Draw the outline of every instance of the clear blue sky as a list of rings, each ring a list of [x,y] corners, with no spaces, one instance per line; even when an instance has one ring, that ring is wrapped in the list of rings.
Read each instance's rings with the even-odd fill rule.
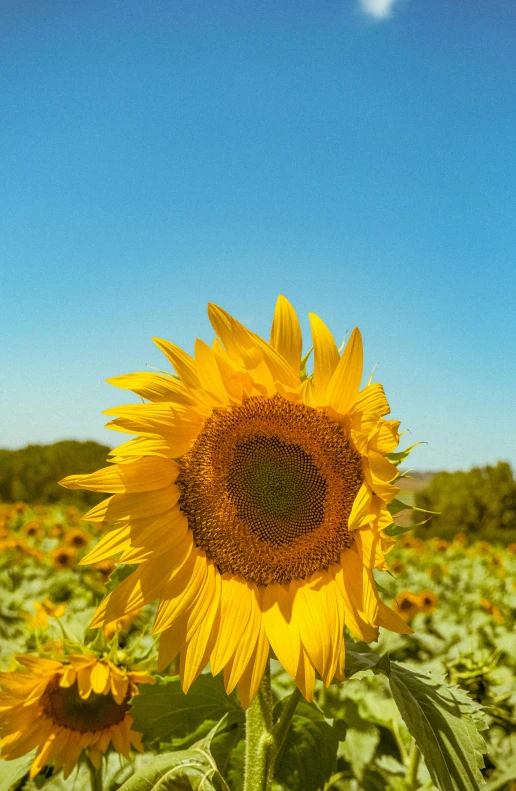
[[[367,371],[378,361],[376,379],[384,383],[394,415],[411,432],[407,439],[428,442],[412,455],[415,469],[457,469],[508,459],[516,469],[515,401],[516,103],[516,6],[507,0],[456,0],[442,4],[427,0],[235,0],[217,3],[194,0],[88,0],[82,4],[57,0],[5,0],[0,9],[0,357],[1,447],[69,438],[94,438],[114,445],[120,436],[103,429],[102,409],[125,402],[128,397],[103,382],[107,377],[164,364],[150,337],[163,336],[191,350],[196,336],[213,337],[205,314],[208,301],[219,303],[258,332],[267,335],[277,293],[285,293],[303,316],[314,310],[329,324],[339,341],[357,324],[363,331]]]

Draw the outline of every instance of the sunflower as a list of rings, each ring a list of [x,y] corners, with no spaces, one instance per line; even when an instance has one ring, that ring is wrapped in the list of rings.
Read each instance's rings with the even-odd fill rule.
[[[420,612],[427,614],[431,614],[435,612],[438,606],[438,599],[435,593],[426,590],[419,593],[419,608]]]
[[[99,572],[103,583],[105,584],[108,582],[111,575],[116,568],[116,564],[110,559],[105,559],[98,562],[93,565],[95,571]]]
[[[81,549],[87,546],[91,539],[90,535],[84,530],[80,528],[74,528],[67,531],[62,542],[67,546],[73,547],[76,549]]]
[[[41,523],[35,520],[32,520],[25,523],[22,527],[21,532],[25,537],[29,538],[33,538],[37,540],[41,540],[45,536],[43,525],[42,527]]]
[[[44,627],[48,626],[48,618],[51,617],[60,618],[66,613],[66,604],[62,603],[56,604],[50,600],[47,599],[42,602],[33,602],[34,609],[36,610],[36,615],[33,616],[28,614],[24,616],[32,627]]]
[[[402,591],[396,598],[393,603],[402,619],[408,622],[420,611],[421,601],[419,595],[408,591]]]
[[[76,550],[71,547],[58,547],[49,554],[55,567],[60,570],[69,569],[73,568],[76,563]]]
[[[223,670],[228,693],[237,686],[243,707],[247,707],[258,689],[271,648],[307,699],[312,699],[316,672],[327,686],[335,676],[344,677],[344,623],[359,640],[377,640],[379,626],[406,633],[411,631],[403,620],[378,598],[372,568],[387,569],[384,554],[395,542],[384,533],[393,520],[387,507],[400,490],[393,484],[398,468],[386,457],[397,448],[399,421],[384,419],[390,410],[381,384],[360,385],[362,377],[362,338],[356,327],[341,355],[324,321],[310,313],[314,353],[313,374],[306,376],[300,325],[294,309],[284,297],[278,297],[269,343],[251,332],[222,309],[210,304],[208,314],[217,336],[211,346],[197,339],[193,358],[167,340],[155,339],[177,374],[134,373],[107,381],[149,401],[107,410],[112,429],[138,436],[112,452],[111,465],[90,475],[69,476],[61,482],[67,488],[107,492],[113,494],[82,517],[91,523],[116,523],[82,562],[95,562],[122,552],[119,562],[139,565],[101,604],[91,626],[99,628],[160,598],[153,631],[161,632],[159,666],[164,669],[179,654],[182,684],[185,692],[209,661],[213,675]]]
[[[128,758],[131,746],[142,752],[141,735],[130,729],[134,719],[128,714],[130,702],[138,692],[138,684],[153,683],[153,679],[144,673],[129,671],[115,665],[109,660],[102,660],[90,655],[69,655],[66,663],[30,655],[17,655],[16,659],[26,670],[0,673],[0,686],[5,688],[0,694],[0,737],[1,758],[8,760],[20,757],[38,747],[30,772],[30,779],[34,778],[44,766],[51,764],[57,769],[62,766],[65,779],[75,766],[81,753],[86,749],[93,765],[98,768],[103,754],[111,743],[117,752]]]

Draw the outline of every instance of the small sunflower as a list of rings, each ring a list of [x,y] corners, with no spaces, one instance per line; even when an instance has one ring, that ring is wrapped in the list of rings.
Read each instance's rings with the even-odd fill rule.
[[[431,591],[422,591],[419,595],[419,610],[426,614],[431,614],[437,610],[438,604],[438,599],[435,593]]]
[[[396,598],[393,603],[398,613],[404,621],[408,622],[419,612],[421,603],[419,595],[408,591],[402,591]]]
[[[59,538],[63,536],[65,531],[62,523],[57,522],[52,525],[49,531],[49,536],[55,538]]]
[[[45,534],[44,529],[40,522],[32,520],[25,523],[21,528],[21,532],[25,537],[29,538],[33,538],[37,540],[41,540]]]
[[[253,333],[220,308],[210,304],[208,313],[217,337],[211,346],[197,339],[193,358],[167,340],[155,340],[178,374],[137,373],[108,380],[116,386],[133,391],[149,402],[110,409],[106,414],[118,416],[107,426],[137,436],[112,452],[113,464],[92,474],[69,476],[61,482],[66,488],[108,492],[113,494],[83,517],[92,523],[118,523],[82,562],[95,562],[122,552],[120,562],[139,565],[101,604],[91,626],[102,627],[160,597],[153,631],[161,633],[159,663],[163,669],[179,654],[182,685],[186,691],[208,662],[213,675],[223,670],[228,693],[237,686],[245,708],[258,689],[271,648],[307,699],[312,699],[316,672],[327,686],[335,676],[344,676],[344,623],[361,641],[377,640],[379,625],[401,633],[410,631],[403,619],[379,600],[372,570],[387,568],[384,555],[395,542],[383,532],[393,521],[387,506],[400,491],[393,483],[398,469],[387,457],[399,444],[399,421],[384,418],[391,411],[380,383],[360,387],[362,376],[362,338],[356,327],[341,355],[327,326],[315,314],[310,315],[314,356],[314,374],[306,376],[299,320],[288,300],[278,298],[269,343]]]
[[[30,655],[17,655],[16,659],[26,670],[0,673],[0,686],[5,689],[0,694],[0,740],[1,758],[8,760],[20,757],[38,747],[30,772],[30,779],[34,778],[44,766],[53,764],[55,771],[62,766],[65,779],[71,772],[85,749],[93,765],[98,768],[103,754],[111,744],[117,752],[128,758],[131,746],[142,752],[141,734],[131,729],[133,719],[128,713],[130,702],[138,692],[138,684],[153,683],[154,679],[143,673],[126,670],[115,665],[109,660],[101,660],[91,655],[69,655],[67,663]]]
[[[76,550],[71,547],[66,547],[62,546],[55,549],[49,554],[55,567],[60,570],[71,569],[76,565]]]
[[[66,613],[66,603],[55,604],[52,600],[47,599],[42,602],[33,602],[34,609],[36,610],[36,615],[27,615],[25,616],[30,626],[37,627],[44,627],[48,626],[48,618],[51,617],[60,618]]]
[[[115,569],[116,565],[113,560],[109,559],[105,559],[98,562],[93,565],[94,570],[100,573],[102,581],[104,584],[108,582],[111,575]]]
[[[65,533],[63,541],[64,545],[72,547],[78,550],[84,548],[90,543],[91,537],[86,531],[80,528],[74,528]]]

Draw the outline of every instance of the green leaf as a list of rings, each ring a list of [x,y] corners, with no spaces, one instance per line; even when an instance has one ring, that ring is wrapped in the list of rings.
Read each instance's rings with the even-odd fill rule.
[[[220,773],[224,774],[231,756],[232,751],[244,736],[245,720],[245,712],[241,709],[237,709],[227,713],[223,717],[211,730],[203,740],[199,743],[205,749],[210,752],[214,759]]]
[[[390,661],[387,655],[382,657],[372,654],[360,654],[349,650],[345,669],[348,676],[360,670],[371,669],[376,673],[381,672],[387,676],[393,697],[409,731],[420,748],[433,783],[442,791],[477,791],[483,782],[480,770],[483,766],[482,754],[486,746],[477,729],[476,723],[480,718],[480,706],[470,699],[462,689],[446,684],[442,679],[417,673],[402,665]]]
[[[342,702],[343,711],[342,715],[347,725],[347,729],[345,741],[339,748],[339,753],[350,763],[355,779],[362,780],[366,769],[373,759],[380,740],[380,733],[377,727],[363,719],[359,712],[359,706],[354,700],[348,699]]]
[[[186,740],[191,744],[203,737],[229,712],[242,712],[233,697],[226,694],[221,676],[213,677],[209,674],[203,674],[193,684],[186,695],[182,690],[178,677],[158,677],[155,686],[140,686],[140,694],[134,699],[131,709],[131,715],[135,720],[133,728],[141,732],[146,743],[159,742],[168,742],[175,746],[184,746]]]
[[[504,766],[503,768],[495,770],[489,779],[485,787],[485,791],[497,791],[509,782],[516,779],[516,756],[513,756]]]
[[[15,786],[29,771],[34,758],[34,750],[32,752],[17,759],[9,760],[0,760],[0,791],[11,791]]]
[[[424,444],[421,442],[417,442],[407,448],[403,451],[390,453],[385,456],[392,463],[397,466],[405,460],[409,455],[412,450],[420,444]]]
[[[393,524],[386,528],[384,531],[385,534],[391,537],[397,537],[406,533],[410,532],[423,525],[430,521],[430,518],[429,518],[416,523],[409,526],[402,526],[397,524]]]
[[[209,755],[200,749],[194,748],[188,750],[165,753],[158,756],[139,770],[120,787],[119,791],[192,791],[196,791],[202,787],[202,791],[217,791],[221,786],[213,782],[216,771]]]
[[[405,510],[412,510],[412,505],[405,503],[396,498],[390,502],[387,507],[391,515],[393,516]]]
[[[318,708],[302,699],[298,704],[290,727],[276,762],[275,775],[276,780],[290,791],[317,791],[323,787],[335,770],[338,744],[339,740],[337,731]],[[275,720],[279,715],[288,696],[275,706]]]
[[[72,643],[84,645],[85,640],[85,636],[94,615],[96,608],[90,607],[81,612],[63,616],[61,619],[51,619],[51,625],[50,632],[54,638],[58,640],[64,638]]]

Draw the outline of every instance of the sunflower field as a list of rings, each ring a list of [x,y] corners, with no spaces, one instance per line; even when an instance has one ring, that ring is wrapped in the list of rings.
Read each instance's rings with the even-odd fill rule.
[[[109,494],[84,513],[66,501],[32,507],[21,501],[0,508],[0,791],[118,791],[432,791],[472,791],[511,788],[516,780],[515,590],[516,546],[470,540],[466,534],[422,539],[419,533],[432,510],[412,506],[402,487],[406,474],[399,471],[414,446],[398,451],[400,421],[385,418],[391,411],[381,384],[369,381],[362,389],[363,359],[361,332],[356,327],[341,350],[321,318],[311,313],[312,347],[304,356],[300,325],[292,305],[279,296],[268,343],[216,305],[209,305],[209,317],[217,336],[211,346],[197,339],[194,358],[166,340],[154,339],[176,373],[134,373],[108,380],[117,388],[133,391],[142,401],[108,409],[109,427],[134,437],[110,452],[107,467],[66,476],[59,484],[67,490]],[[408,510],[424,519],[406,520]],[[313,372],[306,368],[313,350]]]
[[[459,533],[453,542],[436,539],[422,541],[407,533],[390,555],[393,576],[377,571],[377,581],[385,601],[396,606],[415,631],[409,636],[382,630],[377,644],[348,643],[348,682],[326,688],[318,682],[314,704],[299,703],[277,772],[276,787],[298,791],[322,789],[379,789],[434,788],[433,783],[394,701],[388,673],[375,671],[377,658],[388,653],[392,667],[419,671],[468,694],[459,698],[483,728],[485,774],[488,790],[509,788],[516,779],[516,635],[513,628],[516,611],[516,547],[491,546],[483,542],[469,544],[465,535]],[[134,730],[141,735],[141,753],[112,750],[106,757],[102,789],[139,789],[134,780],[141,772],[149,788],[158,788],[159,769],[147,772],[157,755],[173,753],[179,765],[194,744],[209,739],[214,759],[235,791],[242,787],[243,717],[235,700],[225,694],[221,678],[202,674],[185,697],[173,666],[163,675],[156,672],[158,646],[151,634],[156,605],[146,605],[141,611],[101,633],[87,629],[96,605],[132,566],[116,569],[112,560],[81,566],[80,561],[103,534],[91,523],[82,522],[76,508],[63,505],[33,507],[20,503],[0,508],[0,665],[3,672],[16,668],[16,656],[43,650],[54,657],[69,654],[87,656],[99,649],[109,651],[116,665],[135,667],[145,681],[131,706]],[[66,780],[62,774],[27,779],[34,752],[0,764],[0,789],[90,789],[89,761],[83,760]],[[273,670],[273,691],[277,707],[292,688],[292,681],[278,665]],[[204,771],[201,753],[190,774],[160,788],[197,788]]]

